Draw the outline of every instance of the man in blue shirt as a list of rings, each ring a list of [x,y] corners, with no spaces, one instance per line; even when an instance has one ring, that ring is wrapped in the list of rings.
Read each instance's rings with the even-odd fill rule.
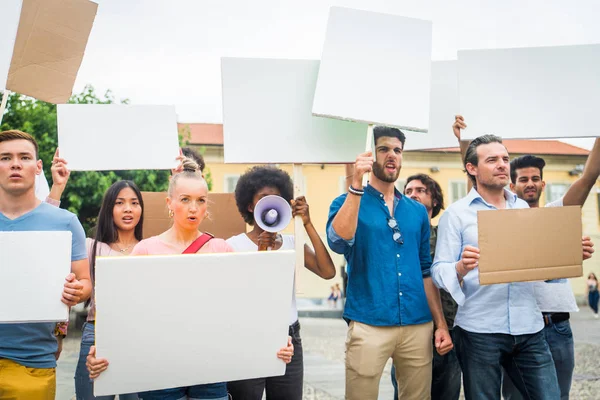
[[[66,278],[62,295],[62,302],[69,306],[73,306],[89,298],[91,291],[91,284],[83,229],[76,216],[69,212],[42,202],[35,197],[35,177],[42,172],[42,161],[37,159],[38,148],[35,139],[29,134],[18,131],[0,132],[0,231],[70,231],[72,235],[72,253],[71,272]],[[54,398],[57,343],[54,333],[55,323],[18,323],[14,324],[0,324],[0,398],[38,400]],[[36,243],[32,243],[32,252],[36,249]]]
[[[344,317],[349,323],[346,345],[346,400],[377,399],[380,378],[387,360],[392,357],[395,365],[400,399],[430,399],[432,364],[432,315],[436,325],[435,346],[440,355],[447,353],[453,346],[442,311],[438,289],[434,286],[430,276],[431,259],[429,242],[430,234],[428,213],[423,205],[402,195],[394,185],[400,173],[405,136],[396,128],[376,127],[374,131],[376,160],[370,152],[359,155],[355,164],[353,180],[348,193],[336,198],[331,206],[327,226],[328,242],[332,250],[346,257],[348,268],[348,280]],[[362,177],[372,171],[370,183],[363,188]]]
[[[473,140],[467,149],[464,161],[465,169],[474,186],[467,196],[451,205],[441,217],[438,227],[438,238],[432,276],[436,285],[450,293],[459,305],[455,321],[454,335],[457,354],[462,368],[465,394],[467,399],[501,399],[502,366],[525,398],[546,399],[558,399],[560,394],[552,356],[542,331],[544,324],[535,297],[533,282],[524,282],[480,286],[477,266],[479,257],[477,222],[477,210],[528,208],[527,203],[505,188],[509,182],[510,167],[508,153],[500,138],[492,135],[485,135]]]

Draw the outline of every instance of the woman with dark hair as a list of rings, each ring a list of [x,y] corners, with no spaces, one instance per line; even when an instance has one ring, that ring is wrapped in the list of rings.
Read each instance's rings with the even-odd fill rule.
[[[594,273],[590,273],[587,280],[588,296],[588,302],[594,313],[594,317],[598,319],[598,310],[599,294],[598,281],[596,276]]]
[[[238,209],[247,224],[254,226],[251,231],[230,238],[226,241],[236,251],[280,250],[295,249],[294,236],[267,232],[255,224],[253,211],[258,201],[269,194],[279,196],[292,204],[293,216],[300,216],[315,251],[305,244],[305,267],[317,275],[325,279],[332,279],[336,272],[332,259],[311,221],[307,202],[303,196],[293,200],[293,184],[289,175],[281,169],[267,166],[258,166],[252,168],[239,178],[235,191],[235,196]],[[303,391],[303,356],[294,287],[293,289],[289,331],[294,349],[294,355],[283,376],[243,380],[228,383],[228,388],[233,400],[260,400],[266,390],[266,400],[301,400]]]
[[[183,157],[180,171],[171,178],[169,185],[167,203],[169,214],[173,221],[173,226],[163,233],[140,241],[133,250],[131,255],[167,255],[187,253],[220,253],[234,251],[223,239],[212,238],[212,235],[199,231],[199,226],[207,215],[208,211],[208,186],[196,161]],[[165,389],[139,393],[139,397],[144,400],[156,400],[171,399],[183,400],[187,399],[200,400],[228,400],[227,386],[225,382]],[[108,360],[95,357],[95,348],[91,349],[87,359],[87,364],[90,375],[94,380],[108,367]],[[276,355],[288,364],[291,360],[294,349],[289,341],[287,347],[281,349]]]
[[[137,186],[131,181],[122,180],[115,183],[106,191],[98,217],[95,239],[87,239],[88,256],[90,265],[92,282],[95,283],[95,261],[97,256],[109,257],[129,255],[136,244],[142,240],[143,216],[143,202],[141,194]],[[90,378],[86,366],[86,358],[95,342],[95,311],[94,292],[92,294],[87,320],[82,329],[82,339],[78,363],[76,369],[75,378],[76,400],[87,400],[91,399],[112,400],[115,396],[93,397],[93,382]],[[121,394],[119,400],[127,400],[138,399],[137,394]]]

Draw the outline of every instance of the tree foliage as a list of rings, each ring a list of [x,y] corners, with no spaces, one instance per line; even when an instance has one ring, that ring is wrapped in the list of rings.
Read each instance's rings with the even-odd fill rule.
[[[77,215],[87,231],[94,226],[105,191],[115,182],[121,179],[126,179],[134,181],[142,191],[165,191],[168,186],[170,171],[160,170],[137,170],[133,171],[106,171],[72,172],[66,189],[61,200],[61,207],[69,210]],[[0,131],[16,129],[32,134],[39,143],[39,155],[43,163],[44,173],[50,185],[51,181],[50,166],[58,144],[57,137],[57,126],[56,105],[36,100],[13,92],[9,97],[5,113],[0,126]],[[103,96],[98,96],[92,86],[87,85],[81,93],[72,96],[68,103],[79,104],[112,104],[118,102],[110,90],[106,91]],[[180,145],[184,146],[189,143],[189,133],[183,129],[179,134]],[[210,171],[205,171],[210,190],[212,186],[210,178]],[[130,103],[127,99],[120,99],[118,103],[125,104]],[[96,151],[90,147],[89,152]],[[110,157],[110,153],[105,156]]]

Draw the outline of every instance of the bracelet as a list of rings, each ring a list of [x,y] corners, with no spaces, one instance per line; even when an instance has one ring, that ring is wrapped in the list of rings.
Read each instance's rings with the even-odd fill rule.
[[[349,193],[359,196],[365,195],[364,194],[364,190],[355,189],[350,185],[348,188]]]

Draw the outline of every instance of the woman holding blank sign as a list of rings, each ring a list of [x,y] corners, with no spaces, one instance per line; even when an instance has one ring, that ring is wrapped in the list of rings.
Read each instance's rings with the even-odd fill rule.
[[[208,188],[197,163],[187,158],[183,158],[181,172],[174,175],[170,182],[168,191],[167,204],[170,216],[173,220],[173,226],[168,230],[160,235],[143,240],[135,246],[131,255],[167,255],[187,253],[213,253],[232,252],[231,247],[221,239],[214,239],[210,234],[199,232],[198,227],[207,215],[208,207],[207,199],[208,195]],[[228,400],[226,383],[209,384],[165,389],[139,393],[140,398],[146,400],[171,399]],[[87,359],[87,366],[92,380],[108,367],[108,360],[95,358],[95,350],[93,347]],[[291,361],[294,348],[290,345],[278,352],[278,357],[287,363]]]
[[[250,233],[243,233],[226,240],[235,251],[247,251],[289,249],[295,249],[294,237],[265,231],[260,225],[265,225],[261,222],[255,223],[255,218],[265,218],[261,215],[253,215],[258,202],[267,196],[279,196],[292,205],[292,216],[301,216],[308,235],[315,250],[305,245],[305,267],[323,279],[332,279],[336,272],[333,262],[325,246],[311,222],[306,200],[303,196],[293,200],[293,183],[286,172],[275,167],[253,167],[240,178],[235,189],[236,204],[246,223],[254,226]],[[265,389],[267,400],[301,400],[303,389],[303,357],[294,287],[292,294],[292,306],[290,312],[289,334],[292,338],[295,353],[291,362],[287,365],[285,375],[272,377],[229,382],[228,388],[233,400],[261,400]],[[282,221],[279,225],[283,230],[289,221]]]

